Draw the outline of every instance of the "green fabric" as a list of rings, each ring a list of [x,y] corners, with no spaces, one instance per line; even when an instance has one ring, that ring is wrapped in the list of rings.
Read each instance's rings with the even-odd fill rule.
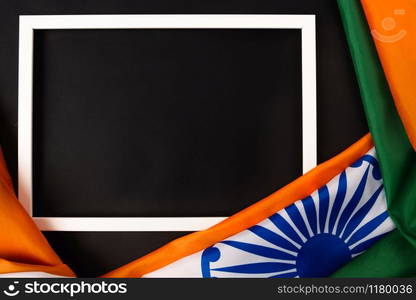
[[[416,157],[397,112],[372,40],[359,0],[338,0],[339,7],[351,53],[369,126],[375,145],[381,168],[387,199],[389,213],[398,229],[382,239],[365,253],[334,274],[334,276],[351,277],[361,277],[374,276],[378,277],[395,276],[416,276]]]
[[[334,273],[331,277],[362,277],[412,277],[416,276],[415,248],[411,246],[407,240],[402,236],[398,230],[396,230],[384,237],[364,253],[357,257],[340,269]]]

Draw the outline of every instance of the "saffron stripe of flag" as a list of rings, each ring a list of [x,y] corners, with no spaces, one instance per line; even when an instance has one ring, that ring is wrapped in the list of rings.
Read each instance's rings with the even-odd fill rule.
[[[416,106],[415,95],[416,89],[415,85],[416,75],[416,2],[409,0],[386,0],[381,6],[379,1],[369,0],[361,0],[362,4],[378,54],[381,63],[400,117],[402,120],[408,136],[415,150],[416,148]]]

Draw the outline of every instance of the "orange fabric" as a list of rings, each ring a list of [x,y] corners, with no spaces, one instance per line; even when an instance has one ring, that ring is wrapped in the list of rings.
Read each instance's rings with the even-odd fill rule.
[[[1,150],[0,151],[0,273],[4,273],[15,272],[16,270],[27,271],[58,270],[60,275],[67,276],[74,276],[74,273],[66,266],[62,264],[62,262],[49,245],[45,238],[38,229],[32,220],[18,201],[15,195],[12,184]]]
[[[416,150],[416,0],[361,0],[370,29],[393,97],[399,114],[401,118],[413,148]]]
[[[177,239],[171,242],[151,253],[120,268],[106,274],[102,277],[140,277],[163,267],[177,260],[202,250],[216,243],[251,227],[298,200],[303,199],[322,186],[353,163],[364,154],[373,146],[370,134],[368,134],[339,155],[326,162],[321,164],[312,170],[271,195],[247,208],[239,212],[220,223],[204,231],[196,232]]]
[[[67,272],[69,271],[68,267],[64,264],[55,265],[51,266],[43,265],[37,265],[14,262],[8,260],[0,259],[0,269],[2,274],[6,273],[29,272],[42,272],[60,276],[69,277],[74,277],[74,274],[71,272]]]

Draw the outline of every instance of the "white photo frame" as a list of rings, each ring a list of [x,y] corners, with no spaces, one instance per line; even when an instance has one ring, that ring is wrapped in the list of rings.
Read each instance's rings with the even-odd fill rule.
[[[315,15],[310,15],[39,15],[35,16],[20,16],[19,25],[19,61],[18,94],[18,199],[41,230],[48,231],[196,231],[205,229],[225,219],[225,217],[145,217],[123,218],[93,217],[89,218],[79,217],[33,217],[32,148],[33,132],[33,52],[34,30],[67,29],[297,29],[301,29],[302,65],[302,132],[303,174],[316,166],[317,158],[316,92],[316,58]]]

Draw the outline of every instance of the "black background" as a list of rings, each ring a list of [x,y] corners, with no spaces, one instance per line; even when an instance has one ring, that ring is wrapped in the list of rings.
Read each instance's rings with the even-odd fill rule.
[[[263,0],[217,1],[119,1],[115,0],[73,1],[6,1],[2,0],[0,4],[0,130],[1,143],[13,178],[16,185],[17,157],[17,80],[18,14],[117,14],[130,13],[196,13],[293,14],[316,14],[317,30],[318,128],[318,161],[322,162],[337,154],[368,131],[364,117],[352,66],[336,3],[332,0],[314,0],[269,1]],[[235,164],[225,166],[232,174],[220,174],[231,180],[233,174],[240,173],[244,177],[251,172],[253,183],[262,184],[262,189],[253,190],[253,185],[244,184],[245,177],[211,189],[207,185],[201,184],[206,178],[189,178],[189,170],[194,170],[199,158],[195,161],[191,158],[185,168],[184,175],[187,180],[193,179],[193,186],[190,190],[177,185],[175,180],[169,179],[170,184],[178,189],[172,193],[178,195],[178,199],[184,199],[182,193],[189,193],[185,199],[189,203],[193,195],[200,190],[222,196],[228,199],[233,199],[230,203],[218,202],[219,206],[214,205],[215,201],[208,207],[188,207],[184,201],[180,210],[175,210],[173,206],[163,206],[167,210],[160,213],[167,215],[173,212],[178,215],[199,214],[220,214],[229,208],[231,213],[239,208],[257,200],[252,195],[264,196],[270,189],[277,188],[293,178],[300,172],[299,149],[299,137],[295,131],[300,131],[294,123],[293,137],[289,142],[290,149],[283,149],[274,156],[269,153],[265,157],[259,156],[263,162],[260,169],[250,154],[253,139],[241,140],[248,148],[246,154],[240,156]],[[97,276],[144,254],[185,233],[164,232],[158,233],[135,232],[131,233],[89,232],[47,232],[46,236],[65,263],[69,264],[79,276]],[[251,90],[247,87],[251,94],[245,96],[248,106],[259,105],[267,110],[273,105],[265,99],[264,95],[273,95],[273,85],[269,85],[271,77],[263,76],[257,82],[255,77],[243,77],[241,70],[255,70],[261,68],[261,75],[266,75],[273,68],[267,62],[278,64],[280,59],[269,55],[252,58],[262,60],[261,64],[250,65],[250,60],[245,60],[245,65],[235,69],[226,70],[231,76],[227,79],[241,78],[241,82],[233,81],[236,86],[245,80],[260,87],[265,84],[266,90]],[[109,37],[113,34],[109,31],[101,38],[96,30],[81,34],[61,31],[56,33],[39,33],[35,51],[40,49],[40,57],[36,57],[37,68],[53,71],[53,65],[41,55],[43,50],[52,55],[62,53],[59,41],[67,41],[85,38],[85,40],[95,39],[104,43],[108,39],[126,38],[130,33]],[[36,169],[38,173],[44,168],[44,178],[40,177],[36,192],[40,194],[45,193],[44,185],[54,178],[47,179],[46,165],[51,156],[41,158],[43,151],[54,151],[47,147],[50,136],[42,138],[43,129],[51,130],[48,122],[58,121],[63,125],[63,120],[54,120],[51,116],[44,118],[38,118],[39,122],[35,122],[35,136],[39,135],[40,144],[35,145],[36,164],[40,164]],[[97,96],[107,96],[113,100],[106,102],[107,109],[95,111],[89,109],[85,112],[96,114],[115,109],[118,114],[123,112],[114,100],[121,87],[116,84],[112,90],[110,77],[107,77],[109,85],[105,86],[105,94],[99,93],[100,89],[95,89],[94,103],[82,102],[93,107],[101,107]],[[55,92],[57,82],[48,86],[46,79],[53,80],[49,71],[35,79],[40,83],[34,95],[35,99],[42,99],[39,104],[40,109],[39,116],[46,113],[44,109],[53,109],[49,105],[42,106],[42,102]],[[168,47],[176,47],[179,54],[187,50],[202,35],[196,34],[191,37],[178,31],[174,36],[161,38],[159,42],[170,38],[173,39]],[[73,212],[81,215],[81,210],[76,209],[76,203],[61,210],[56,207],[52,209],[46,197],[41,200],[37,213],[55,215],[65,215]],[[266,128],[274,129],[264,134],[264,139],[258,142],[262,151],[272,150],[263,146],[279,147],[270,141],[270,136],[280,133],[275,122],[260,126],[253,126],[257,130],[251,135],[255,137]],[[183,89],[179,92],[195,95],[205,100],[203,112],[212,110],[213,99],[225,85],[216,87],[217,92],[192,90]],[[263,174],[262,170],[277,163],[280,155],[288,155],[286,166],[288,174],[273,173],[273,168],[269,168],[269,174]],[[231,156],[221,151],[224,148],[218,148],[213,160],[219,165],[207,166],[212,172],[204,172],[208,177],[214,175],[223,164],[218,163],[218,159],[222,158],[224,162],[228,162]],[[85,160],[87,164],[94,160],[97,167],[99,161],[108,158],[123,141],[115,140],[113,145],[105,143],[101,150],[106,152],[110,146],[115,148],[108,154],[95,151],[100,156],[91,160]],[[242,201],[244,195],[239,195],[234,192],[232,198],[224,196],[225,189],[231,185],[245,188],[253,194]],[[250,120],[263,116],[261,112],[242,107],[235,102],[226,108],[228,112],[238,110],[250,115]],[[258,40],[246,32],[238,39],[233,35],[232,41],[226,40],[227,46],[238,47],[240,41]],[[110,56],[104,51],[102,55],[98,52],[97,57],[112,57],[112,68],[115,73],[122,62],[121,56]],[[71,188],[70,196],[81,200],[85,195],[79,192],[76,185],[70,187],[65,180],[60,184],[66,184],[66,188]],[[75,43],[66,47],[69,54],[73,50],[92,51],[94,45],[82,47]],[[278,36],[284,33],[264,33],[264,45],[273,45],[273,34]],[[296,111],[300,106],[295,100],[294,106],[286,107],[292,117],[287,120],[296,120]],[[241,119],[240,122],[230,124],[226,122],[219,124],[226,131],[244,124]],[[102,60],[88,60],[88,66],[83,72],[90,70],[91,63],[96,65],[98,71],[102,66]],[[189,100],[183,107],[185,111],[197,113],[200,107],[196,106],[191,109]],[[78,164],[69,168],[68,176],[75,176],[70,172],[77,172],[84,167]],[[86,150],[68,140],[65,142],[70,149]],[[102,178],[101,185],[110,178],[94,172],[88,176]],[[139,184],[135,182],[126,182],[124,177],[123,181],[118,183],[122,188]],[[149,206],[145,213],[155,214],[159,206]],[[207,130],[200,140],[202,145],[208,142],[209,133]],[[108,210],[96,211],[100,207],[96,205],[90,209],[102,215],[108,214]],[[63,81],[66,95],[73,82]],[[227,133],[221,133],[222,145],[227,145]],[[152,37],[135,35],[133,39],[140,39],[148,41]],[[221,43],[221,35],[217,33],[210,37]],[[78,82],[82,88],[91,87],[91,83]],[[121,131],[114,130],[109,136],[117,137]],[[100,201],[95,197],[87,197],[90,203]],[[69,66],[68,72],[76,71],[77,65]],[[286,40],[297,36],[288,32]],[[285,91],[295,91],[294,86],[288,86]],[[75,141],[81,139],[80,135],[72,134]],[[80,131],[85,127],[72,128],[73,132]],[[223,99],[238,100],[234,97],[228,97],[222,95]],[[169,199],[169,193],[157,191]],[[125,139],[130,139],[132,132],[125,134]],[[129,172],[134,172],[138,167],[133,165]],[[281,109],[274,108],[270,113],[274,114]],[[244,160],[247,165],[241,166],[238,161]],[[115,213],[126,216],[126,210]],[[48,186],[48,193],[57,193]],[[101,121],[95,116],[95,126]],[[296,68],[292,68],[293,76],[296,77]],[[173,168],[175,174],[182,168]],[[167,69],[165,64],[160,64],[160,68]],[[128,122],[135,120],[130,114]],[[185,65],[184,70],[195,66]],[[289,85],[299,85],[296,80]],[[111,120],[111,114],[107,114],[107,120]],[[202,132],[201,127],[192,129]],[[123,168],[117,171],[126,174]],[[117,51],[123,51],[124,47],[119,47]],[[59,74],[63,75],[62,70],[56,70]],[[184,136],[181,142],[189,140]],[[124,159],[132,159],[128,154]],[[132,199],[127,196],[127,204]],[[129,63],[123,62],[126,69]],[[126,82],[120,79],[117,84]],[[103,79],[106,74],[99,74]],[[245,90],[238,90],[237,95]],[[267,159],[272,159],[269,166]],[[86,151],[95,152],[92,148]],[[91,126],[90,131],[96,133]],[[113,167],[120,164],[114,162]],[[121,190],[112,191],[116,194]],[[71,108],[64,106],[70,112]],[[105,135],[100,141],[105,141]],[[228,144],[228,150],[233,145]],[[188,161],[183,157],[182,162]],[[228,61],[224,54],[224,61]],[[292,61],[296,67],[296,60]],[[160,122],[166,118],[159,118]],[[184,148],[185,155],[188,148]],[[123,166],[130,166],[128,162]],[[273,177],[279,180],[274,182]],[[94,190],[87,191],[92,194]],[[229,34],[224,30],[224,35]],[[161,91],[160,96],[166,91]],[[242,168],[238,173],[238,167]],[[95,57],[91,54],[89,58]],[[90,80],[95,78],[89,76]],[[83,156],[78,155],[77,159]],[[73,122],[72,117],[69,122]]]
[[[301,127],[302,121],[301,30],[190,30],[147,30],[65,30],[39,31],[35,33],[34,92],[34,212],[36,216],[94,216],[98,217],[169,216],[227,216],[266,196],[301,175],[302,158]]]

